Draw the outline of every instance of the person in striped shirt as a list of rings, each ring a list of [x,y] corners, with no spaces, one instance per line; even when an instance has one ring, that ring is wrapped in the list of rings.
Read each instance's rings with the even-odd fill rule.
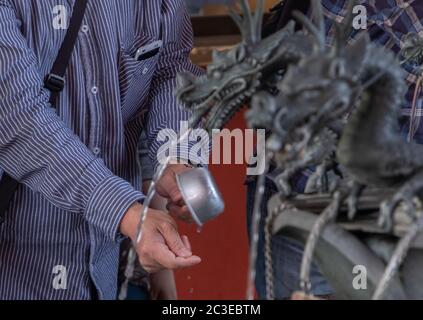
[[[140,191],[142,179],[137,164],[137,146],[140,134],[145,129],[150,158],[156,170],[158,166],[158,152],[163,142],[156,138],[162,129],[169,128],[178,132],[180,121],[189,119],[189,113],[181,110],[173,94],[176,76],[180,71],[201,72],[188,59],[193,44],[190,20],[183,0],[90,0],[65,78],[66,85],[52,109],[48,101],[50,92],[43,87],[43,79],[50,71],[67,30],[54,26],[58,7],[66,13],[65,19],[69,20],[75,1],[42,0],[0,0],[0,174],[5,173],[20,182],[0,227],[0,299],[117,299],[117,274],[120,242],[126,237],[134,239],[144,196]],[[162,211],[151,209],[144,225],[144,239],[136,248],[142,265],[148,272],[194,266],[200,262],[200,258],[193,255],[187,238],[179,236],[174,219]],[[168,200],[172,214],[187,214],[187,208],[181,205],[181,197],[175,181],[175,174],[192,168],[175,161],[166,171],[158,186],[158,193]],[[157,54],[141,61],[135,59],[137,49],[162,39],[163,45]],[[58,275],[67,279],[57,285]]]

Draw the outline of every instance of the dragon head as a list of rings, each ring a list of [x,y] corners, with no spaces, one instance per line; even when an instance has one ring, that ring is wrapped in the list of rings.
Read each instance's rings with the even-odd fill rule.
[[[191,127],[197,126],[201,120],[203,128],[209,131],[213,129],[221,129],[244,104],[248,101],[261,85],[263,80],[263,75],[270,73],[281,63],[287,61],[295,56],[295,52],[289,52],[292,47],[286,46],[285,50],[281,50],[280,46],[283,41],[294,33],[294,24],[290,23],[287,27],[265,39],[261,38],[263,18],[264,0],[258,0],[257,9],[254,15],[251,11],[248,0],[241,0],[241,6],[243,13],[243,18],[231,9],[230,14],[242,33],[243,41],[235,47],[225,51],[213,51],[213,62],[208,66],[207,71],[203,76],[197,77],[189,73],[182,73],[178,75],[176,91],[176,96],[185,108],[192,112]]]
[[[354,95],[356,84],[360,79],[361,69],[365,58],[368,41],[368,37],[361,37],[351,46],[346,47],[347,39],[352,23],[352,11],[355,1],[350,2],[350,13],[345,19],[343,25],[338,25],[334,47],[326,46],[324,19],[320,0],[312,0],[314,16],[316,20],[316,24],[299,12],[294,13],[296,17],[314,38],[314,49],[311,55],[305,56],[296,64],[290,65],[283,79],[278,85],[279,93],[276,97],[264,94],[254,97],[251,110],[247,114],[247,120],[252,127],[265,127],[273,133],[268,145],[275,151],[279,151],[285,146],[291,147],[292,140],[298,142],[299,147],[306,145],[317,131],[333,120],[345,116],[346,111],[351,105],[354,100]],[[264,118],[257,115],[272,111],[272,115],[263,122]]]
[[[246,44],[240,44],[234,48],[225,52],[213,51],[213,62],[208,66],[206,75],[196,77],[188,73],[182,73],[178,75],[177,88],[176,95],[186,108],[193,113],[190,125],[194,127],[201,121],[204,121],[203,126],[207,131],[216,128],[220,129],[243,105],[247,99],[251,96],[258,84],[259,79],[259,75],[251,70],[257,70],[258,62],[247,58],[248,48]]]

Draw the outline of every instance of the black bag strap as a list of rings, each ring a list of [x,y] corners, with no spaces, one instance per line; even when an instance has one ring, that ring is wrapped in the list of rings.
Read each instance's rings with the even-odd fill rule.
[[[53,106],[59,94],[63,89],[65,84],[64,76],[69,63],[84,16],[88,0],[76,0],[71,19],[69,25],[69,27],[55,61],[52,67],[50,74],[48,74],[45,80],[45,88],[51,91],[50,102]]]
[[[65,86],[64,74],[65,75],[79,32],[85,13],[88,1],[89,0],[76,0],[73,10],[72,16],[70,20],[69,26],[64,39],[50,73],[46,77],[44,86],[51,92],[49,101],[52,106],[54,106],[58,96]],[[11,177],[5,173],[0,181],[0,225],[4,220],[6,211],[15,192],[18,187],[19,183]]]

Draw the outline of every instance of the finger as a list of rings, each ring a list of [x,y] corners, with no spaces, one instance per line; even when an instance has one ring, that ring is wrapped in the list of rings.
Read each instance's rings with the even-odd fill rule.
[[[163,236],[167,245],[173,253],[177,256],[184,257],[188,257],[192,255],[192,252],[186,248],[181,238],[178,233],[176,228],[171,224],[167,223],[161,223],[158,228],[160,232]]]
[[[173,204],[177,204],[176,205],[181,207],[185,206],[185,201],[182,199],[176,203]]]
[[[168,192],[168,198],[174,203],[179,203],[184,200],[183,199],[182,195],[176,183],[176,179],[175,181],[172,181],[172,185],[169,187]]]
[[[192,256],[184,258],[185,257],[178,257],[171,251],[169,249],[165,244],[159,244],[152,253],[152,257],[155,261],[166,269],[172,269],[170,270],[176,269],[185,268],[193,266],[201,262],[201,258],[197,256]]]
[[[172,202],[173,201],[169,198],[167,198],[168,202],[167,201],[166,208],[167,212],[170,212],[174,206],[179,207],[186,207],[186,205],[184,201],[182,200],[176,203]]]
[[[171,203],[168,206],[169,213],[176,218],[183,221],[188,222],[192,222],[192,217],[189,210],[187,206],[183,206],[181,207]]]
[[[192,256],[188,258],[176,257],[175,262],[175,268],[173,269],[188,268],[194,266],[202,262],[201,257],[193,255]]]
[[[169,266],[174,263],[174,262],[176,258],[175,254],[169,249],[169,247],[164,244],[158,244],[152,248],[150,258],[153,262],[149,265],[155,265],[153,266],[157,269],[161,268],[166,269],[170,269]]]
[[[176,219],[187,224],[192,224],[193,222],[192,218],[188,216],[184,215],[182,216],[175,216],[175,220]]]
[[[182,238],[182,240],[184,244],[188,250],[192,251],[192,249],[189,239],[186,235],[183,235]]]
[[[201,258],[197,256],[191,256],[187,258],[179,257],[175,257],[162,262],[162,263],[166,269],[172,270],[186,268],[192,267],[200,263],[201,262]]]
[[[190,212],[187,206],[186,205],[180,206],[173,203],[168,204],[169,212],[175,215],[188,216],[190,216]]]

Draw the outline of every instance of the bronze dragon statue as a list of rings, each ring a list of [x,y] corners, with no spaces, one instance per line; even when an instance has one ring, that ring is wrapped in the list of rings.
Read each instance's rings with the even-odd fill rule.
[[[422,145],[404,143],[399,131],[397,117],[405,90],[404,77],[400,63],[393,53],[383,47],[371,43],[365,33],[347,44],[352,25],[354,1],[349,2],[349,13],[341,25],[336,23],[336,34],[332,47],[326,44],[324,19],[320,0],[311,0],[315,23],[299,12],[295,15],[308,32],[294,32],[293,23],[269,38],[261,39],[261,28],[263,12],[263,0],[258,1],[258,11],[252,15],[247,0],[241,0],[243,17],[231,13],[243,34],[243,42],[228,51],[216,52],[206,74],[199,78],[186,73],[179,76],[176,93],[179,99],[193,114],[191,121],[193,127],[201,122],[208,131],[222,128],[237,111],[250,101],[251,108],[247,115],[249,127],[269,129],[267,148],[277,167],[273,174],[281,192],[269,204],[269,214],[276,215],[267,219],[273,226],[273,233],[285,231],[291,236],[306,244],[301,272],[300,287],[307,292],[309,288],[309,270],[313,254],[317,252],[318,260],[324,274],[344,298],[379,298],[385,295],[389,298],[422,297],[422,292],[413,285],[413,279],[420,279],[418,267],[423,261],[418,253],[406,262],[404,268],[410,275],[399,278],[396,273],[413,241],[423,227],[422,219],[418,220],[416,212],[421,210],[418,199],[423,193]],[[346,199],[350,220],[356,218],[358,200],[364,186],[380,186],[384,188],[399,188],[393,197],[383,202],[380,209],[379,222],[384,227],[375,233],[369,232],[367,222],[360,224],[359,230],[369,233],[368,237],[361,238],[338,224],[333,223]],[[316,172],[309,180],[309,189],[316,192],[333,191],[333,202],[318,216],[292,209],[290,214],[287,208],[302,200],[287,199],[292,193],[289,181],[294,174],[312,165],[317,166]],[[405,236],[398,243],[392,240],[392,217],[401,202],[413,220]],[[345,270],[360,264],[367,264],[369,269],[369,289],[362,292],[352,289]],[[406,39],[404,54],[407,59],[421,59],[423,50],[415,48],[423,45],[419,37],[411,36]],[[253,221],[253,231],[257,232],[263,177],[259,179]],[[346,189],[344,183],[330,185],[326,180],[329,168],[349,183]],[[256,245],[252,242],[250,257],[250,270],[255,264]],[[266,89],[276,83],[277,95],[268,93]]]

